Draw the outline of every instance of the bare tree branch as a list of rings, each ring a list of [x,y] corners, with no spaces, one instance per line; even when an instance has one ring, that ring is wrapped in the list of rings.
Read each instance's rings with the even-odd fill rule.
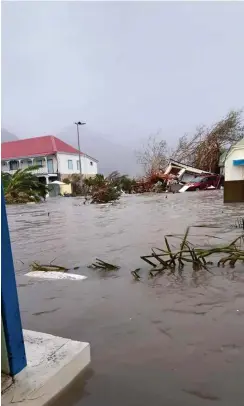
[[[141,151],[137,151],[136,155],[138,163],[142,165],[144,169],[145,174],[149,175],[149,174],[160,171],[164,170],[166,165],[168,161],[168,148],[167,144],[165,140],[160,139],[159,135],[160,131],[159,131],[154,135],[150,135],[146,143],[143,147]]]
[[[216,123],[211,127],[202,126],[197,128],[195,133],[191,138],[186,134],[179,139],[178,145],[172,155],[174,159],[206,171],[218,173],[219,160],[221,153],[244,137],[244,129],[242,111],[230,111],[223,119]]]

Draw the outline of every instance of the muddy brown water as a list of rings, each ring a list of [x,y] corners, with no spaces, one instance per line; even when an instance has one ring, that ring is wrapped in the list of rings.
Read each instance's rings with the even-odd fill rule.
[[[140,259],[140,255],[147,254],[153,246],[162,246],[164,234],[183,234],[188,225],[207,223],[208,228],[191,228],[191,241],[202,246],[232,241],[242,231],[233,227],[237,218],[243,216],[244,205],[224,205],[221,191],[204,192],[167,195],[146,195],[123,197],[116,206],[85,206],[80,199],[67,198],[51,199],[45,204],[7,207],[22,318],[24,328],[90,342],[92,363],[85,373],[79,377],[67,393],[57,401],[56,405],[85,405],[147,406],[150,402],[153,406],[207,405],[218,404],[222,406],[243,406],[244,402],[244,275],[242,267],[231,269],[213,268],[214,275],[203,272],[193,276],[191,271],[186,269],[181,277],[163,276],[150,280],[147,276],[148,267]],[[71,267],[80,266],[75,272],[87,275],[88,279],[84,281],[42,281],[24,276],[33,259],[47,264],[55,258],[55,263]],[[118,272],[104,273],[86,268],[96,257],[122,266]],[[135,282],[129,272],[140,267],[143,277],[141,282]]]

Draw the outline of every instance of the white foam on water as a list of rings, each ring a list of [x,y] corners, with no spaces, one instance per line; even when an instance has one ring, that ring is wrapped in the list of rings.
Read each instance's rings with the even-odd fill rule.
[[[83,275],[73,274],[69,273],[50,271],[51,272],[36,271],[32,271],[34,272],[29,272],[25,274],[25,276],[32,277],[34,277],[44,279],[48,279],[63,280],[61,279],[70,280],[83,280],[87,279],[87,277]]]

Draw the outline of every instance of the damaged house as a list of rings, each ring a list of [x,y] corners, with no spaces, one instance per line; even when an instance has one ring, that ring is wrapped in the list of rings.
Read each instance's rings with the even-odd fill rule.
[[[181,163],[177,161],[171,159],[169,162],[168,166],[166,168],[164,173],[167,175],[173,175],[177,178],[179,182],[183,183],[187,183],[191,181],[192,179],[193,178],[202,174],[206,174],[210,173]]]

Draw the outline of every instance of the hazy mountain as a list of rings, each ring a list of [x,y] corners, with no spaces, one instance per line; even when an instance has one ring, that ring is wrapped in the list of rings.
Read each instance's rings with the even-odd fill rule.
[[[108,174],[117,169],[121,173],[132,176],[140,174],[141,170],[140,166],[137,163],[135,153],[132,148],[131,148],[114,143],[108,140],[103,136],[101,136],[91,130],[86,126],[79,126],[81,151],[99,160],[98,168],[100,173]],[[76,126],[68,127],[58,134],[57,137],[77,148],[77,139]]]
[[[15,134],[11,133],[5,129],[3,128],[1,128],[1,143],[10,141],[14,141],[18,140],[18,138]]]

